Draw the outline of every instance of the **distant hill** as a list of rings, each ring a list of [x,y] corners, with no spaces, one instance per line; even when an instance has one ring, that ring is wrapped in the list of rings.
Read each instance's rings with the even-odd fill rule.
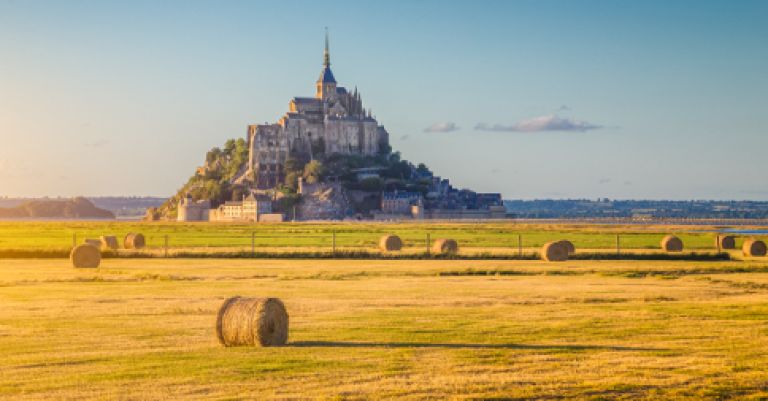
[[[158,207],[164,203],[167,198],[151,197],[123,197],[115,196],[113,197],[89,197],[88,199],[94,203],[97,207],[108,210],[114,213],[118,219],[141,219],[148,208]]]
[[[98,208],[92,202],[85,198],[81,197],[64,200],[33,200],[24,202],[14,207],[8,208],[0,208],[0,218],[69,218],[76,219],[80,218],[89,219],[114,219],[115,215],[110,211]]]

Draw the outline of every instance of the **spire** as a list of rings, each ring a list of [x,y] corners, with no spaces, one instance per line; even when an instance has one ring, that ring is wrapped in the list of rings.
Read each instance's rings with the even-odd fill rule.
[[[323,64],[326,68],[330,67],[330,63],[329,44],[329,40],[328,29],[329,28],[325,27],[325,43],[324,56],[324,60]]]
[[[325,41],[324,60],[323,64],[324,66],[322,70],[319,78],[317,82],[320,83],[331,83],[336,84],[336,81],[330,68],[330,64],[329,43],[327,27],[326,28]]]

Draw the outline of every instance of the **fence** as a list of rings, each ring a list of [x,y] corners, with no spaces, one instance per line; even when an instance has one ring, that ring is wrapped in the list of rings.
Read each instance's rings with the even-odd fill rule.
[[[98,238],[102,235],[116,235],[120,241],[127,232],[141,232],[145,235],[147,247],[138,253],[150,256],[237,256],[241,257],[290,256],[339,256],[380,254],[377,245],[381,235],[392,234],[400,236],[405,248],[397,254],[408,256],[430,256],[429,245],[437,238],[453,238],[459,243],[461,256],[493,256],[513,258],[534,257],[542,245],[549,241],[567,239],[574,243],[580,253],[638,254],[659,252],[661,239],[671,231],[614,227],[518,226],[511,224],[455,224],[433,225],[399,224],[295,224],[289,223],[268,225],[152,224],[88,223],[65,224],[16,224],[22,227],[0,227],[0,254],[5,256],[24,253],[57,254],[68,252],[72,245],[83,242],[87,238]],[[701,253],[718,253],[716,232],[680,229],[673,232],[684,241],[686,251]],[[122,250],[118,253],[127,255],[132,253]]]

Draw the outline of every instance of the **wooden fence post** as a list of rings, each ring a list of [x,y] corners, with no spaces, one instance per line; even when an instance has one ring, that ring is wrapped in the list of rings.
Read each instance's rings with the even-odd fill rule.
[[[522,257],[522,238],[521,234],[518,234],[518,255],[521,259]]]

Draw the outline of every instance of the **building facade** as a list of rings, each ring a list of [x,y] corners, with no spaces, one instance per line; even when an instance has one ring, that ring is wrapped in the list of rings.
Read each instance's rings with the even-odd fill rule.
[[[255,189],[270,189],[283,182],[284,176],[284,165],[289,155],[299,154],[312,159],[323,153],[374,155],[389,147],[389,135],[368,110],[364,109],[360,94],[356,88],[352,91],[348,91],[343,87],[338,86],[330,67],[330,58],[327,32],[326,35],[323,67],[316,83],[315,97],[295,97],[289,103],[289,110],[276,124],[248,125],[247,136],[249,147],[248,169],[243,177],[253,181]]]
[[[273,213],[271,200],[267,197],[257,196],[252,194],[240,201],[228,201],[218,207],[210,211],[210,221],[223,222],[276,222],[283,221],[283,215],[279,213]]]
[[[405,215],[411,213],[411,207],[415,205],[423,205],[423,199],[420,193],[399,191],[395,191],[393,192],[386,192],[382,193],[381,206],[381,212],[387,214],[401,214]]]
[[[186,197],[182,198],[178,206],[177,221],[183,222],[202,221],[209,221],[210,205],[210,201],[208,200],[193,201],[191,195],[187,195]]]

